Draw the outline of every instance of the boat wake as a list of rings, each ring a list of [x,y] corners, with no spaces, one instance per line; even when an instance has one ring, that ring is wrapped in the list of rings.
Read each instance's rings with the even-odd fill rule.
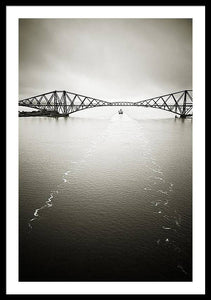
[[[177,263],[175,267],[178,271],[182,272],[185,276],[188,275],[182,263],[181,258],[182,250],[177,242],[179,239],[178,232],[182,226],[182,216],[173,207],[172,202],[174,190],[174,184],[166,178],[165,173],[155,157],[148,141],[144,134],[144,130],[139,131],[136,135],[132,135],[129,140],[125,140],[124,125],[127,128],[131,126],[131,132],[135,132],[138,123],[138,127],[140,130],[140,125],[137,121],[133,120],[124,114],[121,119],[117,114],[112,118],[111,123],[104,132],[97,136],[81,160],[76,162],[70,162],[69,168],[61,175],[61,182],[57,185],[55,190],[50,191],[48,198],[42,206],[34,210],[33,217],[29,220],[28,225],[31,232],[34,222],[39,219],[43,210],[51,208],[53,204],[60,192],[71,179],[71,171],[75,163],[80,168],[80,164],[84,164],[85,161],[94,156],[96,151],[103,142],[108,139],[109,143],[115,144],[116,137],[115,134],[118,134],[117,145],[125,145],[125,141],[130,145],[135,145],[137,140],[142,141],[142,147],[140,155],[140,161],[146,162],[147,176],[146,184],[143,188],[143,192],[149,195],[150,203],[153,209],[152,213],[155,218],[159,218],[157,223],[160,226],[159,231],[160,235],[156,237],[154,242],[156,247],[167,249],[171,249],[177,258]],[[126,151],[123,147],[121,151]],[[126,149],[130,149],[128,145]]]
[[[149,143],[146,138],[142,138],[145,142],[146,151],[145,152],[145,157],[148,162],[148,168],[153,175],[148,176],[147,184],[144,188],[145,193],[150,193],[150,199],[155,198],[151,202],[152,207],[154,207],[153,213],[159,218],[160,229],[161,234],[162,235],[155,240],[155,244],[159,247],[165,249],[171,249],[177,258],[177,263],[174,267],[181,272],[186,276],[188,275],[182,264],[182,250],[177,242],[179,239],[179,235],[178,231],[182,228],[182,216],[173,207],[172,199],[175,199],[172,196],[174,192],[174,183],[170,182],[165,176],[164,172],[161,167],[157,161],[153,156]]]
[[[58,195],[60,191],[64,186],[65,183],[68,183],[68,174],[72,171],[68,170],[67,171],[66,170],[62,176],[62,182],[57,185],[56,187],[57,189],[51,191],[49,196],[47,200],[45,201],[44,205],[38,208],[36,208],[33,214],[33,218],[30,219],[28,223],[29,231],[30,233],[33,227],[33,223],[38,220],[41,216],[41,211],[44,211],[42,210],[50,208],[53,206],[53,202]],[[72,162],[72,164],[78,163],[76,162]]]

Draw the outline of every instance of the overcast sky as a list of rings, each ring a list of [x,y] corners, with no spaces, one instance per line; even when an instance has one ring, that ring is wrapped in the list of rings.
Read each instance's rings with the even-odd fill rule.
[[[19,24],[19,93],[20,99],[55,90],[65,90],[105,100],[139,101],[143,99],[186,89],[192,89],[192,19],[20,19]]]

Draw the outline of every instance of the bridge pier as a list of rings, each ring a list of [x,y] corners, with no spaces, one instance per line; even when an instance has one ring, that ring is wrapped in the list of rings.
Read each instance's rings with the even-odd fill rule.
[[[190,114],[184,114],[186,115],[181,115],[180,118],[185,119],[189,117],[192,117],[194,115]]]

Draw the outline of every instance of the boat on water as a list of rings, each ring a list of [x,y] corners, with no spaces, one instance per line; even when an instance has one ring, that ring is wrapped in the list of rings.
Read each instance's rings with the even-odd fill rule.
[[[118,112],[119,114],[123,114],[123,110],[121,108]]]

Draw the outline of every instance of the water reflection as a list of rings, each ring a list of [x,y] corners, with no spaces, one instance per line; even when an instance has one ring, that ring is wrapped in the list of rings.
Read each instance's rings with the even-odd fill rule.
[[[121,115],[115,114],[109,119],[91,119],[71,117],[66,119],[34,118],[24,118],[20,120],[20,274],[21,280],[120,280],[145,281],[191,280],[191,123],[173,119],[159,120],[136,120],[125,114]],[[46,271],[43,273],[41,266],[45,266]]]

